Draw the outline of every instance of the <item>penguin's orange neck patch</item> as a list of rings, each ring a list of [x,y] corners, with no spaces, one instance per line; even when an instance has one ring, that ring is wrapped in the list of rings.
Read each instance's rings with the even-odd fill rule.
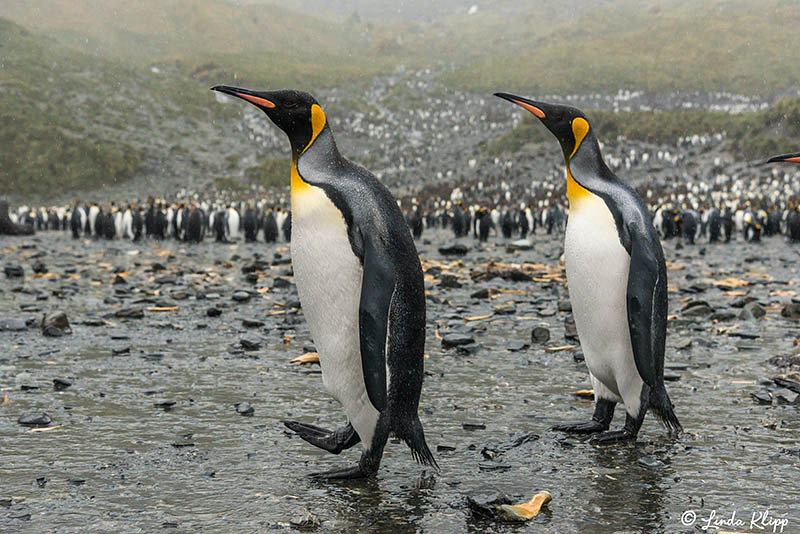
[[[578,183],[573,177],[567,166],[567,193],[569,202],[571,208],[575,208],[584,200],[594,197],[595,195]]]
[[[292,197],[299,193],[302,193],[308,190],[311,186],[306,182],[302,178],[297,168],[297,160],[293,158],[291,168],[291,191]]]
[[[314,103],[311,108],[311,115],[312,135],[308,143],[301,153],[301,154],[308,150],[325,127],[327,120],[324,112],[320,106]]]

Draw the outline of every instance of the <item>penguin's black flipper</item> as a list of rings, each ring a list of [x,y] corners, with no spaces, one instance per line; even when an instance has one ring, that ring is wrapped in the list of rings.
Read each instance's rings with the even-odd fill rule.
[[[657,346],[659,335],[655,327],[665,320],[665,311],[659,310],[660,292],[666,294],[666,277],[659,265],[659,249],[658,244],[649,243],[641,232],[634,228],[629,228],[631,258],[627,289],[627,314],[635,363],[642,380],[652,389],[656,389],[657,379]],[[660,355],[663,363],[663,348]]]
[[[363,244],[363,272],[360,301],[359,319],[361,356],[364,379],[369,399],[378,412],[383,412],[386,406],[387,398],[386,373],[386,352],[389,310],[395,285],[395,278],[392,265],[384,250],[386,249],[373,242],[378,236],[362,234]]]

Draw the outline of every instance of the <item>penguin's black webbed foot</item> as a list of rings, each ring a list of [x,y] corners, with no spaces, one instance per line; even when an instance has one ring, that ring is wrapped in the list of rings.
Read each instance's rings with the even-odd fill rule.
[[[339,469],[316,473],[309,475],[312,479],[319,480],[351,480],[368,478],[375,475],[375,472],[366,472],[358,463],[357,465],[347,468]]]
[[[603,433],[593,437],[589,442],[596,445],[605,445],[627,441],[633,441],[636,439],[637,435],[625,430],[620,431],[603,432]]]
[[[592,433],[603,432],[608,429],[608,425],[594,420],[588,422],[563,424],[552,427],[552,430],[556,431],[572,433],[581,433],[585,434]]]
[[[338,454],[343,450],[350,448],[360,442],[360,438],[353,428],[349,423],[344,427],[333,431],[310,424],[292,421],[283,421],[284,425],[295,433],[305,441],[317,447],[325,450],[334,454]]]

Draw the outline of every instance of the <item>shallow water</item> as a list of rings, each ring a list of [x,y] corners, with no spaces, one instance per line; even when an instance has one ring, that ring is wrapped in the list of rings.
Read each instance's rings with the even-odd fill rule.
[[[295,529],[288,523],[309,508],[323,522],[317,531],[396,532],[686,532],[681,515],[694,510],[699,526],[711,515],[741,518],[747,525],[726,530],[749,531],[751,513],[765,510],[788,521],[782,532],[800,532],[800,457],[786,450],[798,448],[800,407],[756,405],[749,396],[780,371],[765,360],[790,353],[799,326],[770,307],[765,319],[719,323],[682,317],[670,320],[666,372],[680,377],[666,384],[686,433],[672,440],[652,415],[647,417],[637,443],[602,447],[548,429],[555,423],[590,418],[593,404],[571,394],[590,385],[584,363],[575,362],[572,351],[545,352],[540,344],[515,353],[506,349],[512,341],[530,342],[531,327],[542,324],[551,330],[550,347],[564,345],[564,312],[548,315],[568,294],[559,282],[470,282],[469,272],[490,259],[558,265],[562,237],[537,234],[534,250],[509,254],[503,246],[473,247],[460,266],[439,255],[437,246],[450,241],[449,232],[426,233],[432,244],[418,243],[422,258],[446,262],[465,284],[462,289],[443,289],[429,281],[428,324],[426,377],[420,408],[428,444],[456,449],[435,451],[441,472],[415,466],[405,445],[389,442],[378,477],[371,481],[319,483],[305,477],[309,473],[344,466],[358,460],[358,447],[334,457],[287,433],[280,421],[289,418],[334,427],[345,422],[340,409],[321,387],[320,375],[287,363],[313,343],[301,315],[266,315],[295,299],[293,288],[266,291],[242,305],[230,301],[231,290],[247,286],[240,269],[257,251],[268,260],[279,246],[202,244],[193,246],[90,242],[73,243],[61,234],[43,233],[27,241],[48,254],[42,259],[58,277],[30,279],[30,249],[15,248],[22,242],[3,237],[3,264],[14,260],[26,267],[26,280],[0,278],[2,316],[40,317],[42,312],[19,312],[21,304],[38,304],[42,311],[60,309],[68,313],[74,334],[60,338],[44,338],[37,328],[0,334],[0,397],[8,394],[8,404],[0,407],[0,531],[5,532],[234,532]],[[705,299],[716,309],[726,309],[736,298],[713,286],[695,296],[685,292],[692,284],[735,276],[751,282],[744,290],[767,306],[790,298],[769,292],[795,290],[797,250],[772,237],[761,244],[699,245],[676,250],[675,241],[665,244],[666,259],[686,268],[670,273],[670,313],[679,315],[686,298]],[[113,313],[120,305],[102,301],[116,290],[107,263],[129,272],[129,287],[158,288],[143,269],[155,261],[165,262],[168,273],[206,271],[205,276],[182,277],[191,296],[202,287],[222,295],[219,300],[178,300],[179,312],[150,313],[140,320],[107,319],[114,324],[95,328],[81,324],[83,318]],[[472,519],[464,498],[492,499],[502,492],[521,502],[546,488],[554,499],[531,524],[515,526]],[[434,331],[471,333],[481,348],[466,356],[443,348]],[[20,414],[45,410],[60,427],[37,433],[16,423]],[[506,443],[530,431],[540,436],[491,460],[481,456],[482,447]],[[76,295],[42,301],[14,288],[59,288],[75,283]],[[483,315],[512,300],[517,313],[468,322],[463,318]],[[500,293],[492,301],[470,299],[469,294],[485,286],[524,293]],[[260,350],[241,353],[236,343],[244,336],[263,338]],[[267,286],[288,267],[281,265],[262,275],[256,287]],[[736,325],[761,337],[749,340],[719,331]],[[205,309],[221,301],[228,305],[220,318],[207,318]],[[239,416],[233,404],[246,401],[256,409],[253,417]],[[53,377],[68,378],[74,385],[61,392],[51,387]],[[243,328],[241,318],[256,318],[267,323],[260,330]],[[68,266],[78,266],[79,279],[60,278]],[[463,423],[485,423],[485,430],[464,430]],[[612,427],[622,427],[625,412],[620,407]],[[692,337],[692,347],[676,351],[676,343]],[[135,293],[116,297],[127,302],[143,296]],[[111,351],[130,346],[129,354],[114,355]],[[176,402],[170,410],[155,405],[166,401]],[[174,250],[168,263],[162,251]],[[775,278],[763,284],[763,272]]]

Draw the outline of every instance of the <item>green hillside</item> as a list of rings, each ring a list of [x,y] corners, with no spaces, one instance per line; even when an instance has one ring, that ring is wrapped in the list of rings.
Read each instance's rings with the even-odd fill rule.
[[[55,43],[31,36],[25,29],[0,18],[0,49],[3,55],[3,67],[0,73],[0,191],[30,194],[90,187],[113,179],[123,181],[131,177],[137,170],[140,159],[139,152],[127,144],[111,141],[98,136],[77,123],[68,96],[76,98],[91,87],[91,80],[78,76],[94,63],[93,59],[67,52]]]

